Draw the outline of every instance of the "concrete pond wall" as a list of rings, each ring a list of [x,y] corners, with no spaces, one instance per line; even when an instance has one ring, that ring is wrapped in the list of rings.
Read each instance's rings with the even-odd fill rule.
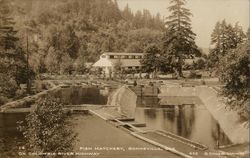
[[[21,99],[7,103],[4,105],[0,107],[0,112],[4,112],[9,109],[22,108],[27,108],[31,107],[32,104],[38,99],[42,97],[47,95],[48,94],[57,90],[61,87],[59,86],[52,88],[48,90],[45,90],[41,92],[34,95],[25,97]]]
[[[158,87],[160,86],[155,85],[149,86],[151,85],[146,85],[142,86],[138,85],[140,86],[129,86],[130,89],[138,96],[151,96],[149,97],[154,96],[158,96],[159,92],[159,91]]]
[[[9,112],[7,111],[16,112],[20,112],[20,109],[26,109],[26,111],[29,111],[28,108],[32,108],[32,105],[39,99],[47,95],[51,95],[58,98],[61,98],[61,101],[66,104],[67,103],[66,100],[73,101],[73,95],[71,96],[66,96],[66,95],[63,91],[63,89],[71,87],[75,87],[73,86],[69,86],[60,85],[56,86],[52,86],[54,87],[36,94],[22,98],[23,99],[16,100],[5,104],[0,107],[0,112]],[[88,86],[75,86],[78,87],[87,88],[85,89],[80,91],[82,96],[83,96],[88,93],[89,94],[95,96],[92,94],[97,92],[96,90],[90,91],[87,90]],[[74,92],[75,91],[70,92],[73,94]],[[77,101],[76,98],[75,101]]]
[[[117,110],[122,114],[128,117],[129,117],[133,118],[135,114],[136,105],[137,95],[131,90],[126,86],[122,86],[122,87],[117,89],[117,90],[113,92],[108,99],[107,105],[109,106],[113,106],[117,107]]]

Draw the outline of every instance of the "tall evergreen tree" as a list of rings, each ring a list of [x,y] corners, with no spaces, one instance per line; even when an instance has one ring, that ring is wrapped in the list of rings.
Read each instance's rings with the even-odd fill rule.
[[[198,48],[195,43],[195,39],[196,35],[192,30],[191,23],[190,15],[191,17],[192,15],[189,9],[185,8],[186,0],[172,0],[171,3],[172,5],[168,8],[171,13],[171,15],[167,17],[166,25],[167,27],[166,34],[164,38],[164,43],[163,47],[165,55],[172,59],[171,63],[179,76],[183,76],[182,69],[182,67],[184,63],[185,58],[190,58],[188,57],[193,56],[199,53]]]
[[[133,18],[133,14],[131,10],[128,5],[129,4],[127,4],[122,12],[122,16],[126,21],[127,19],[127,21],[132,19]]]
[[[10,17],[11,11],[6,0],[1,0],[3,1],[0,1],[0,36],[0,47],[2,50],[15,49],[16,47],[16,43],[18,40],[18,38],[16,36],[17,31],[15,31],[13,25],[15,24],[13,18]]]
[[[245,37],[245,35],[241,27],[236,23],[234,27],[230,24],[227,24],[225,20],[221,21],[223,22],[217,22],[215,27],[211,35],[211,43],[212,49],[210,50],[209,59],[209,66],[211,67],[215,67],[219,64],[220,58],[221,58],[226,55],[226,54],[230,49],[234,49],[237,48],[238,45],[243,42],[243,40]]]
[[[142,20],[143,15],[141,11],[139,9],[135,14],[134,18],[133,19],[133,23],[135,28],[142,28],[143,26],[143,18]]]
[[[224,36],[224,32],[222,32],[223,28],[222,30],[223,25],[219,22],[217,22],[213,31],[211,35],[211,45],[213,45],[213,49],[211,49],[208,57],[209,58],[208,62],[208,66],[211,67],[215,65],[213,64],[217,64],[219,60],[219,58],[218,54],[224,54],[225,52],[224,43],[223,45],[224,41],[224,38],[221,38]]]
[[[229,32],[233,35],[230,36],[231,45],[229,45],[233,48],[232,49],[236,48],[239,44],[243,42],[243,41],[246,37],[245,33],[244,33],[242,28],[237,22],[233,28],[232,26],[232,32]]]
[[[0,1],[0,84],[0,95],[8,97],[12,97],[15,96],[15,92],[17,89],[16,80],[15,82],[18,68],[19,60],[17,60],[17,59],[22,57],[20,53],[16,48],[17,43],[18,39],[16,36],[16,32],[17,33],[14,29],[13,25],[14,23],[12,18],[10,18],[11,11],[8,5],[8,1],[7,0],[4,0]]]
[[[247,40],[249,40],[250,42],[250,27],[249,27],[247,32],[246,35]]]
[[[16,69],[15,62],[15,58],[19,57],[18,56],[18,52],[16,51],[16,47],[18,39],[16,36],[17,31],[15,31],[13,26],[14,24],[13,18],[10,18],[11,11],[8,4],[7,0],[4,0],[0,1],[0,55],[1,63],[0,68],[1,66],[0,73],[13,77],[14,73],[13,69]]]

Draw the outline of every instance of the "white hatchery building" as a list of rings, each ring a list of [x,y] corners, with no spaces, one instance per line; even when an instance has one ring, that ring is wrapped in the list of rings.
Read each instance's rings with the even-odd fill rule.
[[[94,62],[93,67],[97,68],[101,68],[105,73],[105,75],[109,76],[115,71],[115,67],[118,63],[122,69],[127,70],[141,70],[141,65],[140,61],[143,57],[143,53],[124,53],[110,52],[106,52],[101,55],[99,60],[95,63]]]

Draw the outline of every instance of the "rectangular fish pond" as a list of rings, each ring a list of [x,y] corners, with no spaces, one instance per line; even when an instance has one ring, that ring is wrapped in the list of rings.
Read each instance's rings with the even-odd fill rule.
[[[159,130],[169,132],[206,146],[210,148],[217,148],[220,146],[225,146],[233,144],[228,137],[223,131],[218,123],[213,117],[203,104],[201,100],[197,97],[183,97],[180,96],[176,97],[137,97],[137,106],[135,114],[135,120],[139,122],[145,122],[148,129]]]
[[[102,105],[106,105],[107,103],[108,95],[110,94],[111,90],[107,88],[89,87],[74,86],[71,86],[60,89],[59,89],[53,92],[52,95],[56,97],[61,99],[62,103],[63,103],[66,105],[72,105],[89,104]]]

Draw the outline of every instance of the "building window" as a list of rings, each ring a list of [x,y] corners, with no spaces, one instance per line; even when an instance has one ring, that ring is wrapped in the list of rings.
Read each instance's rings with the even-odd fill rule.
[[[132,69],[132,67],[128,67],[128,69]]]
[[[128,56],[125,55],[121,56],[121,59],[127,59],[127,57]]]
[[[114,59],[114,56],[112,55],[110,55],[110,59]]]
[[[135,56],[130,55],[129,58],[130,59],[135,59]]]

